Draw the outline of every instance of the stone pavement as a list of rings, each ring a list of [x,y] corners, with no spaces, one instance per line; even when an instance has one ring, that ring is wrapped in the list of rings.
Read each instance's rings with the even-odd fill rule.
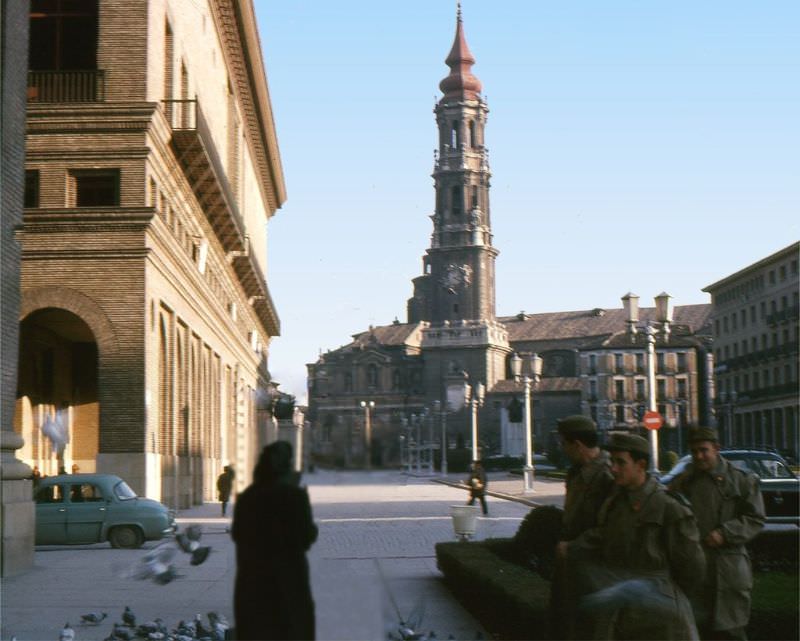
[[[436,631],[438,637],[470,640],[487,636],[445,588],[436,565],[434,543],[454,539],[448,505],[464,503],[467,494],[459,485],[459,474],[443,479],[448,485],[431,482],[439,477],[416,477],[393,471],[357,472],[319,472],[305,476],[321,536],[308,555],[317,617],[317,638],[324,641],[356,639],[381,640],[396,629],[397,619],[423,613],[422,629]],[[0,639],[6,641],[13,635],[20,641],[54,641],[66,621],[76,630],[76,641],[104,640],[126,604],[131,606],[142,621],[159,617],[172,628],[180,621],[214,609],[232,620],[232,592],[235,573],[235,549],[226,530],[230,522],[219,515],[219,504],[209,503],[179,513],[180,528],[194,522],[204,526],[203,541],[214,548],[205,564],[192,568],[185,557],[179,559],[181,578],[165,586],[121,577],[146,550],[113,550],[107,543],[88,546],[43,546],[36,549],[33,569],[20,576],[3,579],[1,596]],[[489,517],[479,519],[477,538],[512,536],[528,509],[529,497],[522,496],[522,479],[490,472],[491,495],[512,500],[491,500]],[[559,482],[538,481],[533,501],[557,501]],[[92,611],[109,613],[108,619],[100,626],[79,626],[80,615]],[[145,549],[152,549],[157,543],[147,543]]]

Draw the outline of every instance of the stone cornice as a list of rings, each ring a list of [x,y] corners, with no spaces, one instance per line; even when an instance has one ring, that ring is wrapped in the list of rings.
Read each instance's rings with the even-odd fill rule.
[[[285,184],[271,104],[252,0],[216,0],[210,3],[212,14],[220,34],[227,65],[231,71],[246,124],[247,139],[261,179],[259,184],[267,209],[267,214],[270,218],[286,199]]]

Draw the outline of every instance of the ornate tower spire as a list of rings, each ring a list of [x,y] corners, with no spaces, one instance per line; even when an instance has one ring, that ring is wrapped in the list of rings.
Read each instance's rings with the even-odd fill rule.
[[[425,273],[414,280],[414,297],[408,302],[409,322],[422,320],[434,323],[495,323],[495,259],[498,253],[492,245],[489,198],[490,171],[484,133],[488,112],[486,101],[480,95],[481,83],[470,71],[475,60],[467,45],[459,2],[454,41],[446,61],[451,73],[439,84],[443,95],[434,108],[438,129],[438,147],[434,153],[435,160],[433,174],[436,196],[431,243],[423,259]]]
[[[471,67],[476,62],[467,44],[464,32],[460,1],[457,6],[457,16],[456,33],[452,47],[445,61],[451,70],[449,75],[440,82],[440,87],[445,99],[458,98],[469,100],[476,100],[483,86],[477,77],[472,74]]]

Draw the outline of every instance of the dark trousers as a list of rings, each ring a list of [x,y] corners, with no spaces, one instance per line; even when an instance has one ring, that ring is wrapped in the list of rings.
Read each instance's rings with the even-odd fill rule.
[[[471,494],[470,500],[468,501],[467,505],[473,505],[476,498],[479,499],[482,507],[482,513],[487,516],[488,510],[484,492],[478,494]]]
[[[747,641],[746,631],[744,627],[743,627],[726,630],[715,630],[701,629],[699,630],[700,638],[706,641]]]

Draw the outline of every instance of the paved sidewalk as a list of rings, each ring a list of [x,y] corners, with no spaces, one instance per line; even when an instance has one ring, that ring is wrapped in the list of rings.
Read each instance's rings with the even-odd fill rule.
[[[459,474],[442,480],[437,477],[412,477],[393,470],[368,473],[320,472],[306,477],[322,535],[309,554],[316,607],[318,639],[328,641],[359,639],[387,640],[387,624],[396,624],[398,610],[404,617],[425,603],[427,629],[435,629],[443,640],[452,632],[456,638],[470,641],[485,633],[443,585],[432,548],[437,541],[454,539],[447,505],[464,501]],[[181,620],[214,610],[232,620],[232,598],[235,573],[235,548],[227,531],[231,520],[220,516],[218,503],[209,503],[179,512],[178,521],[181,529],[194,522],[203,525],[203,542],[212,546],[213,552],[202,566],[191,567],[185,554],[177,557],[181,578],[165,586],[123,577],[157,542],[149,542],[140,550],[113,550],[107,543],[81,546],[42,546],[36,549],[33,568],[23,575],[2,579],[0,637],[4,641],[16,636],[19,641],[53,641],[67,621],[74,627],[77,641],[100,641],[106,637],[128,603],[134,608],[141,622],[160,617],[170,629]],[[479,519],[479,538],[512,535],[526,511],[523,505],[501,501],[492,512],[492,517]],[[491,473],[492,495],[526,503],[529,499],[521,496],[522,479]],[[536,500],[558,500],[558,483],[537,482]],[[80,626],[80,615],[90,612],[108,612],[108,619],[99,626]]]

